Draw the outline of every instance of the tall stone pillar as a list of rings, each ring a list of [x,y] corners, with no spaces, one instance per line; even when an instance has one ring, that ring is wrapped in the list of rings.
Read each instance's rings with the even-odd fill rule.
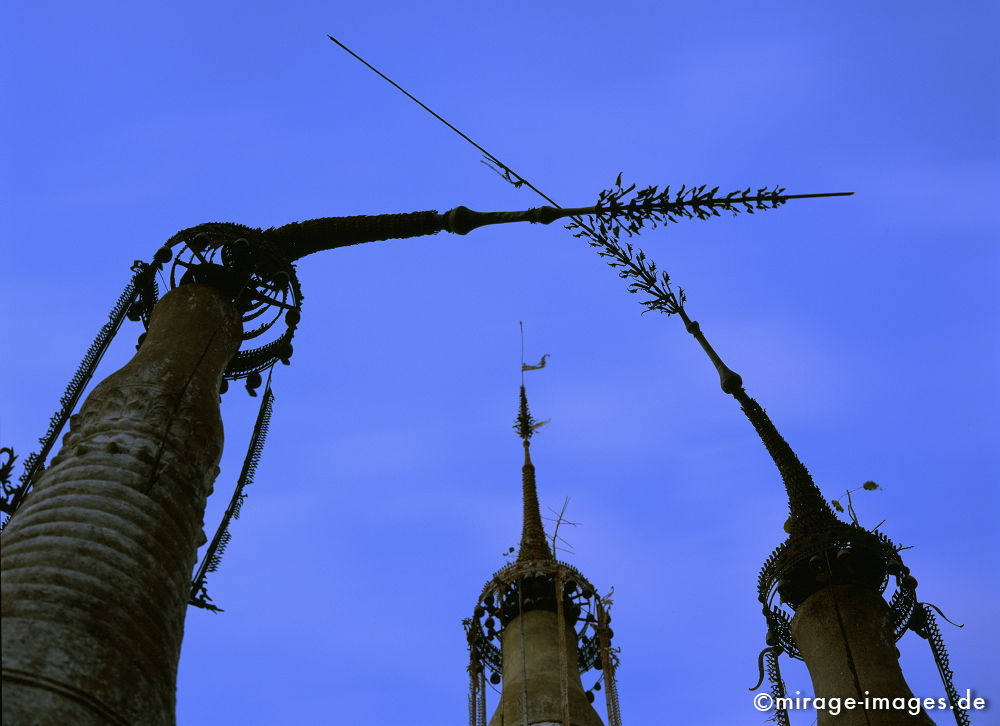
[[[198,545],[204,541],[203,518],[205,502],[217,473],[224,438],[217,396],[225,367],[240,345],[242,331],[236,308],[213,287],[184,285],[167,293],[154,309],[145,341],[131,361],[96,387],[70,422],[62,447],[4,531],[2,559],[3,724],[35,726],[173,724],[177,668],[192,571]]]
[[[912,715],[908,709],[891,708],[891,701],[901,698],[909,702],[914,698],[903,676],[892,632],[891,614],[888,605],[877,591],[851,584],[839,584],[826,587],[812,594],[799,606],[791,623],[791,631],[810,673],[816,696],[844,700],[851,697],[861,705],[853,709],[841,709],[836,717],[825,711],[818,711],[818,726],[929,726],[934,723],[924,711]]]
[[[603,726],[601,719],[586,698],[577,664],[578,652],[575,632],[569,623],[565,624],[565,635],[560,639],[557,613],[548,610],[541,609],[526,611],[507,625],[502,635],[503,677],[502,699],[490,721],[489,726],[532,724],[562,724],[564,712],[561,683],[565,679],[570,723],[565,726]],[[565,654],[564,660],[560,658],[560,640]],[[551,581],[541,586],[551,590]]]

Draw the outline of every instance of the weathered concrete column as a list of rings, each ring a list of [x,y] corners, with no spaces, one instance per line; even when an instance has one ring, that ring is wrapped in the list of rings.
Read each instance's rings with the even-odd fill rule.
[[[563,724],[559,651],[560,645],[557,613],[547,610],[529,610],[510,622],[503,631],[503,683],[502,700],[490,721],[490,726],[522,726],[525,722],[525,691],[527,696],[528,725]],[[576,635],[567,623],[564,641],[566,654],[569,709],[571,726],[602,726],[601,719],[586,697],[577,665]],[[524,656],[522,660],[522,634]]]
[[[904,678],[898,660],[898,652],[891,634],[890,610],[881,595],[868,588],[850,584],[839,584],[825,587],[810,595],[798,608],[792,622],[792,633],[810,673],[816,697],[845,699],[852,698],[862,704],[867,696],[872,707],[842,708],[836,717],[822,711],[818,713],[818,726],[884,726],[934,724],[924,711],[912,716],[907,709],[893,709],[888,706],[895,699],[913,699],[913,695]]]
[[[205,540],[202,528],[205,502],[217,473],[223,438],[218,396],[223,371],[241,343],[241,325],[235,307],[213,288],[186,284],[168,293],[155,307],[144,344],[129,363],[97,386],[72,420],[61,449],[4,531],[2,552],[3,724],[35,726],[173,724],[177,668],[192,571],[198,545]]]

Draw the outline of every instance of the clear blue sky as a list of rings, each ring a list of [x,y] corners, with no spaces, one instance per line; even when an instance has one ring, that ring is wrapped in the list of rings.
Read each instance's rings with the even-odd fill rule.
[[[211,220],[265,227],[321,216],[452,208],[519,209],[540,203],[481,165],[474,150],[326,39],[339,37],[564,205],[590,204],[620,171],[639,184],[782,185],[794,192],[855,191],[854,198],[794,202],[774,212],[678,225],[643,236],[641,246],[689,292],[688,310],[771,415],[830,498],[873,478],[884,490],[857,498],[860,519],[905,545],[921,596],[967,627],[944,629],[960,687],[1000,700],[997,611],[998,335],[998,10],[995,2],[689,3],[329,3],[293,2],[5,3],[2,15],[3,250],[0,295],[4,319],[0,441],[26,456],[45,427],[65,384],[139,258],[146,259],[176,230]],[[180,724],[461,724],[466,718],[467,656],[460,621],[519,533],[519,444],[511,430],[518,384],[518,320],[526,321],[528,358],[551,354],[549,367],[528,380],[535,416],[553,419],[533,445],[543,508],[570,500],[572,562],[606,593],[613,585],[622,711],[626,723],[760,724],[749,694],[765,629],[755,594],[757,568],[784,536],[781,480],[734,401],[720,393],[713,369],[676,319],[646,315],[590,248],[560,228],[522,226],[365,245],[305,259],[299,267],[306,301],[292,365],[276,370],[274,423],[257,479],[210,592],[225,614],[189,611],[177,692]],[[210,530],[231,494],[257,404],[237,387],[224,398],[228,449],[207,518]],[[907,677],[918,696],[942,693],[928,647],[911,632],[901,645]],[[104,376],[126,360],[140,331],[131,323],[101,367]],[[788,666],[788,687],[812,692],[805,669]],[[1000,723],[997,707],[974,722]]]

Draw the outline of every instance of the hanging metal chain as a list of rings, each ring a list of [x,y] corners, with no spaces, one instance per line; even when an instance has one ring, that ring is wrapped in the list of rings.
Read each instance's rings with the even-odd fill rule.
[[[71,378],[59,403],[59,408],[51,418],[46,433],[39,439],[40,449],[28,455],[24,462],[24,470],[16,487],[4,480],[0,499],[0,511],[8,515],[0,528],[5,527],[24,499],[37,477],[44,469],[46,460],[66,423],[69,419],[102,358],[140,294],[145,293],[155,299],[156,294],[156,284],[153,276],[158,265],[150,265],[141,261],[135,261],[131,268],[133,275],[111,310],[106,323],[102,327],[86,352],[77,370]]]
[[[568,672],[569,665],[567,656],[566,621],[563,603],[564,593],[564,584],[561,572],[554,577],[559,653],[560,687],[561,713],[562,726],[571,726],[570,719]]]
[[[468,668],[470,679],[470,688],[468,700],[469,716],[469,726],[487,726],[486,713],[486,681],[485,668],[478,656],[476,649],[470,647],[470,662]]]
[[[274,397],[271,389],[269,376],[241,472],[230,503],[204,556],[191,585],[189,604],[215,612],[223,611],[212,603],[212,599],[207,593],[205,580],[208,574],[217,571],[219,564],[231,537],[229,527],[232,520],[238,519],[246,496],[245,489],[251,484],[258,465],[268,431]]]
[[[480,679],[478,670],[480,666],[477,661],[474,650],[470,649],[470,662],[468,669],[470,680],[470,687],[468,699],[469,722],[469,726],[479,726],[478,711],[478,691]]]
[[[487,688],[485,670],[481,668],[478,676],[479,680],[478,687],[479,687],[478,716],[478,721],[476,726],[487,726],[487,711],[486,690]]]
[[[777,705],[783,703],[786,695],[785,685],[780,673],[779,656],[782,651],[780,647],[773,647],[768,649],[764,655],[765,667],[771,685],[770,691],[774,705],[774,713],[771,719],[780,726],[791,726],[787,711],[783,706]]]
[[[611,603],[610,596],[598,600],[597,607],[597,617],[598,621],[597,630],[600,647],[601,666],[605,688],[605,696],[608,726],[621,726],[622,722],[615,675],[618,659],[616,649],[611,648],[611,636],[609,624],[610,618],[608,613]]]
[[[958,726],[969,726],[971,722],[967,711],[960,708],[958,704],[960,697],[953,683],[954,674],[950,666],[948,653],[936,621],[933,611],[936,607],[928,603],[919,603],[913,615],[910,626],[917,634],[928,640],[953,713]]]

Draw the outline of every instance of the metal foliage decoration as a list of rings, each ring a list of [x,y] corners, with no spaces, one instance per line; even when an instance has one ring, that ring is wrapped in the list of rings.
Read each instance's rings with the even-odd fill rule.
[[[527,400],[525,387],[521,385],[519,395],[519,409],[513,428],[520,438],[524,441],[528,441],[540,426],[547,421],[536,422],[529,409]]]
[[[212,598],[207,594],[206,581],[207,575],[217,571],[226,548],[231,540],[230,523],[239,518],[246,495],[246,487],[252,484],[260,459],[268,430],[272,411],[274,397],[268,381],[263,394],[260,407],[246,456],[231,501],[197,570],[190,589],[190,604],[214,612],[219,612],[223,610],[212,603]]]
[[[657,185],[636,190],[636,185],[623,186],[620,172],[613,186],[600,192],[591,224],[577,216],[565,227],[579,238],[585,238],[590,246],[597,248],[600,256],[608,259],[608,265],[616,269],[621,278],[631,280],[627,289],[631,294],[646,293],[650,298],[641,302],[648,312],[654,310],[670,315],[680,312],[686,299],[683,287],[674,292],[667,272],[661,269],[657,274],[657,266],[643,251],[621,241],[622,234],[632,238],[647,226],[651,229],[683,219],[707,219],[720,215],[720,210],[734,215],[776,208],[793,199],[848,195],[850,193],[786,194],[783,187],[738,190],[719,196],[719,186],[706,191],[707,185],[690,188],[684,185],[674,192],[667,186],[661,191]]]

